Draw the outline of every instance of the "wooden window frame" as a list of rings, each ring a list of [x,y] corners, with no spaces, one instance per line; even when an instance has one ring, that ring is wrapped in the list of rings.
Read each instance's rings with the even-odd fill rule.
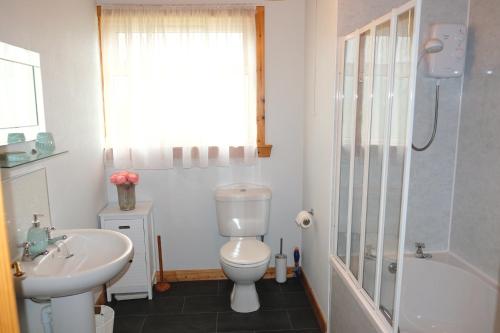
[[[267,158],[271,156],[272,145],[268,144],[266,141],[265,108],[266,110],[265,85],[265,6],[256,6],[255,22],[256,24],[256,56],[257,78],[257,110],[256,114],[257,128],[257,145],[258,157],[263,158]],[[102,55],[102,31],[101,6],[97,6],[98,30],[99,46],[101,69],[101,84],[103,103],[104,107],[104,79]]]
[[[258,157],[270,157],[272,146],[266,142],[265,109],[265,10],[264,6],[256,6],[256,45],[257,53],[256,57],[257,67],[257,139]]]

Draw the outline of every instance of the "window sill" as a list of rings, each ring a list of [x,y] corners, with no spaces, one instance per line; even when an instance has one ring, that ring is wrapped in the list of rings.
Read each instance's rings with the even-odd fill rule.
[[[273,146],[268,144],[264,144],[257,147],[257,154],[258,158],[269,158],[271,155],[271,151]],[[230,146],[230,156],[233,157],[239,158],[244,156],[243,147],[239,146],[239,147]],[[178,160],[182,159],[182,151],[183,151],[182,147],[173,147],[173,158]],[[210,146],[208,152],[209,158],[213,158],[218,156],[217,149],[219,148]],[[105,159],[112,161],[113,159],[113,148],[104,149],[105,153]],[[196,147],[193,147],[192,155],[193,159],[198,157],[198,151]]]
[[[258,157],[261,158],[269,158],[271,155],[272,145],[265,144],[257,147],[258,151]]]

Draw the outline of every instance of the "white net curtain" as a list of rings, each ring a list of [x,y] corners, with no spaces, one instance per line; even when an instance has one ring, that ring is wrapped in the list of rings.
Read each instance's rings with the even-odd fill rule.
[[[256,160],[256,40],[255,7],[228,7],[212,8],[206,7],[121,6],[101,8],[105,119],[106,125],[106,160],[115,167],[154,168],[170,168],[178,164],[186,168],[195,166],[228,165],[234,161],[252,163]]]

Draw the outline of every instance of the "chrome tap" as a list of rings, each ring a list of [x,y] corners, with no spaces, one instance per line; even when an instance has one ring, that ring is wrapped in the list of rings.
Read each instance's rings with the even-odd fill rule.
[[[432,258],[432,254],[428,253],[424,253],[423,250],[425,247],[425,243],[421,242],[416,242],[415,245],[417,249],[416,250],[415,256],[416,258],[425,259]]]
[[[21,261],[25,262],[29,262],[34,260],[34,259],[40,255],[44,255],[49,254],[47,250],[35,254],[31,253],[31,247],[33,244],[33,242],[28,242],[28,241],[22,243],[18,245],[18,248],[23,248],[23,253]]]
[[[67,239],[67,236],[65,235],[58,236],[56,237],[52,237],[52,232],[57,229],[53,226],[52,225],[51,221],[50,223],[51,227],[46,227],[44,228],[47,234],[48,242],[50,244],[54,244],[58,241]]]
[[[24,242],[20,244],[19,243],[18,248],[23,248],[22,262],[23,261],[32,261],[30,247],[31,249],[32,242]]]

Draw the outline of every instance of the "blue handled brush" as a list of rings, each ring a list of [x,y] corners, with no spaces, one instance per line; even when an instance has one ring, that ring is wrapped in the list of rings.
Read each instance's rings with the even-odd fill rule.
[[[297,277],[297,279],[300,275],[300,268],[299,264],[300,260],[300,255],[299,248],[297,247],[295,247],[293,252],[294,258],[295,267],[294,271],[295,273],[295,277]]]

